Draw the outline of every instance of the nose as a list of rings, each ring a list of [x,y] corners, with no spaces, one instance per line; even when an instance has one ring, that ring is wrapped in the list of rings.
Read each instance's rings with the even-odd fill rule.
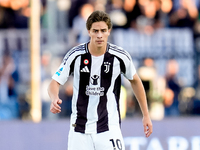
[[[102,38],[102,33],[100,31],[97,35],[97,38]]]

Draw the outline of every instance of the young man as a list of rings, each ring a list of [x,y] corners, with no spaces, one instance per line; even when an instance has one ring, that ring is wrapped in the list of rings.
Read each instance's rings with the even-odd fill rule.
[[[152,125],[148,111],[146,98],[144,89],[140,79],[137,74],[130,55],[123,49],[115,45],[108,43],[107,41],[111,31],[112,25],[109,16],[105,12],[99,11],[94,11],[89,17],[86,23],[87,29],[90,37],[90,41],[72,48],[66,55],[57,72],[53,76],[50,84],[48,90],[49,95],[52,101],[50,108],[52,113],[60,113],[62,108],[58,105],[62,103],[62,101],[59,97],[59,86],[65,83],[70,75],[73,74],[74,78],[72,106],[72,111],[70,123],[70,128],[68,142],[68,150],[125,150],[125,148],[120,128],[119,98],[121,83],[121,73],[130,81],[135,95],[140,105],[143,116],[144,131],[147,138],[152,134]]]

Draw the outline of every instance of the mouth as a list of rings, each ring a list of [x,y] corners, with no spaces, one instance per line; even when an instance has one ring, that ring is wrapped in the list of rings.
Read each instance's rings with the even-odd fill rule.
[[[97,40],[96,42],[99,44],[103,43],[103,40]]]

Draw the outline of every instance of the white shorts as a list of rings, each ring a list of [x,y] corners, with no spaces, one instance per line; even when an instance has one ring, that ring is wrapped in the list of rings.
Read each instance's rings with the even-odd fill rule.
[[[110,127],[112,128],[108,131],[100,133],[90,134],[85,134],[77,132],[74,131],[73,128],[70,129],[68,139],[68,150],[125,150],[124,142],[123,139],[120,128],[118,127]]]

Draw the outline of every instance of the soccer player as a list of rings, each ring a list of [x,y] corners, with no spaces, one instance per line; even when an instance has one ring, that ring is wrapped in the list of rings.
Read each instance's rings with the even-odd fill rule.
[[[72,110],[70,124],[70,128],[68,140],[68,150],[125,150],[124,144],[120,128],[120,121],[119,102],[121,82],[121,73],[129,80],[135,95],[139,103],[143,116],[143,124],[146,137],[150,136],[152,132],[152,123],[149,115],[145,92],[141,81],[136,72],[136,70],[132,62],[132,59],[128,52],[121,48],[108,42],[107,41],[112,28],[111,20],[107,13],[100,11],[94,11],[87,19],[86,25],[90,39],[89,43],[84,43],[77,46],[68,51],[64,58],[62,63],[56,73],[53,75],[52,80],[48,88],[48,92],[52,102],[49,110],[53,113],[60,113],[62,108],[58,105],[62,103],[62,101],[59,97],[59,86],[65,83],[70,75],[74,75],[73,87]]]

